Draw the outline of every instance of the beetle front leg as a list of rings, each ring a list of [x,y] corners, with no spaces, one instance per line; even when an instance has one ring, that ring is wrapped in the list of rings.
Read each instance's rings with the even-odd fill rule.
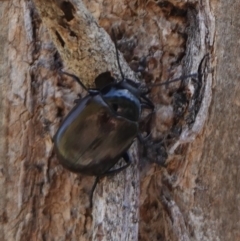
[[[141,98],[145,101],[141,101],[141,104],[145,107],[143,108],[152,109],[152,113],[154,110],[154,105],[152,101],[144,95],[141,95]]]
[[[82,88],[88,92],[88,89],[86,87],[76,75],[65,72],[60,69],[59,72],[63,74],[73,78]]]

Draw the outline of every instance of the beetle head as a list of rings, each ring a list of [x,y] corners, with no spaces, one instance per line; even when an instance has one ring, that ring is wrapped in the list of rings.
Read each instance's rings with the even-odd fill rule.
[[[100,92],[104,100],[114,112],[118,115],[127,119],[131,121],[135,121],[135,122],[139,120],[141,111],[141,104],[140,99],[137,92],[138,90],[137,86],[131,85],[133,81],[132,81],[130,85],[128,82],[122,81],[118,83],[113,83],[106,86],[102,89],[101,88]]]

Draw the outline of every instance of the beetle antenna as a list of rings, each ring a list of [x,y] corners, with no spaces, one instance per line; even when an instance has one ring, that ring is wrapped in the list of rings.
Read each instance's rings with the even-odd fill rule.
[[[114,31],[112,28],[112,33],[115,47],[116,55],[117,59],[118,67],[119,68],[122,79],[123,80],[125,78],[121,68],[119,59],[119,55],[118,51],[117,46],[116,36]]]
[[[78,77],[72,74],[65,72],[61,70],[60,71],[61,73],[71,77],[85,90],[88,92],[88,90],[85,86],[80,80]]]
[[[165,85],[175,82],[186,79],[192,77],[190,78],[195,78],[193,77],[197,78],[198,76],[198,75],[196,72],[195,74],[185,75],[184,77],[184,75],[168,81],[162,82],[164,83],[154,84],[150,84],[146,86],[151,87]]]

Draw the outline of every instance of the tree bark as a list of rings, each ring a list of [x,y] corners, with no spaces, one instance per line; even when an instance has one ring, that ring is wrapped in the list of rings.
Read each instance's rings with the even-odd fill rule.
[[[238,182],[239,176],[239,121],[240,91],[238,78],[239,68],[239,4],[236,0],[215,2],[206,0],[202,1],[125,1],[115,0],[110,2],[92,1],[66,1],[14,0],[0,2],[0,49],[2,55],[0,59],[0,171],[0,191],[0,240],[169,240],[239,240],[240,235]],[[164,87],[153,87],[150,96],[155,105],[155,114],[151,124],[151,144],[144,153],[138,151],[136,141],[131,149],[131,156],[134,163],[131,168],[113,177],[108,177],[101,180],[94,194],[94,205],[92,210],[89,206],[89,198],[94,178],[72,173],[62,168],[59,164],[52,149],[53,144],[52,139],[64,117],[73,106],[74,100],[81,89],[73,80],[61,74],[58,70],[64,66],[65,70],[78,76],[87,87],[92,86],[97,75],[108,70],[120,80],[121,78],[117,64],[114,46],[109,36],[112,28],[116,31],[118,45],[121,51],[120,60],[124,75],[136,81],[140,75],[146,83],[156,83],[167,79],[198,72],[198,79],[190,79]],[[161,150],[165,150],[168,155],[164,168],[154,164],[149,164],[149,160],[157,162],[163,158]]]

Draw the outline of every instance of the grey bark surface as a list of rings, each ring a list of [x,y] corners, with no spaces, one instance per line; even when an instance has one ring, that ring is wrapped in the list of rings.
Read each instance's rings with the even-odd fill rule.
[[[216,5],[212,4],[212,10],[216,18],[216,28],[214,46],[214,52],[215,56],[214,63],[215,68],[214,73],[213,92],[211,106],[209,113],[209,117],[202,135],[198,140],[191,145],[191,150],[196,150],[200,155],[186,155],[189,162],[188,172],[186,173],[185,178],[193,181],[193,174],[195,177],[195,184],[184,190],[181,195],[189,198],[181,201],[183,208],[190,204],[192,207],[189,211],[187,221],[194,227],[193,238],[196,240],[238,240],[240,236],[239,209],[239,159],[240,155],[239,144],[239,138],[240,134],[239,127],[240,121],[239,96],[239,44],[235,41],[238,37],[239,33],[239,16],[238,12],[240,5],[235,1],[226,2],[222,1]],[[197,150],[200,148],[201,152]]]
[[[240,240],[240,209],[239,183],[240,137],[240,86],[239,82],[240,50],[238,38],[240,29],[239,4],[236,0],[227,1],[125,1],[115,0],[110,2],[96,1],[31,1],[14,0],[0,2],[0,186],[0,240],[146,240],[191,240],[195,241],[212,240]],[[62,75],[59,70],[63,66],[65,70],[75,74],[88,86],[93,86],[93,81],[98,74],[108,70],[115,76],[120,77],[113,43],[110,38],[112,27],[117,33],[118,44],[128,64],[120,54],[121,65],[126,76],[135,80],[139,76],[130,69],[139,70],[142,59],[146,58],[146,66],[142,72],[145,82],[156,82],[196,72],[204,56],[208,54],[202,69],[202,85],[198,99],[194,98],[195,84],[188,80],[183,90],[188,99],[188,104],[177,125],[174,116],[175,111],[173,93],[181,94],[179,82],[170,87],[153,88],[150,94],[156,108],[151,127],[152,146],[159,145],[159,141],[167,140],[164,144],[168,153],[165,167],[147,163],[149,157],[138,155],[144,147],[137,148],[137,141],[131,149],[131,156],[135,165],[118,175],[101,180],[94,194],[94,209],[89,209],[89,197],[94,178],[71,173],[60,166],[52,149],[53,145],[52,139],[60,123],[72,107],[73,103],[81,89],[72,79]],[[182,130],[172,139],[166,138],[174,126]]]

